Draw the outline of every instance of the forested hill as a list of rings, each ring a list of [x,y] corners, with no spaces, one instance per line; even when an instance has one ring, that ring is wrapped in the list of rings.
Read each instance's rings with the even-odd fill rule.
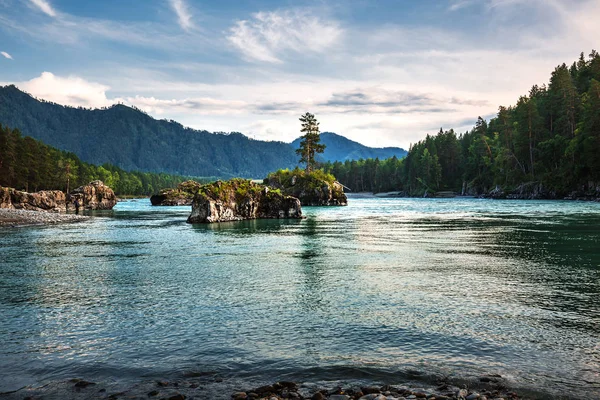
[[[402,158],[407,155],[407,151],[401,148],[394,147],[376,148],[371,148],[337,134],[330,132],[324,132],[320,135],[321,139],[321,143],[326,145],[324,153],[317,156],[318,161],[333,162],[338,161],[343,162],[347,160],[355,160],[373,158],[385,159],[393,157]],[[295,150],[298,148],[302,138],[298,138],[291,143]]]
[[[122,105],[116,105],[106,109],[93,109],[73,108],[38,100],[11,85],[0,88],[0,123],[18,129],[25,135],[30,136],[52,146],[74,153],[84,161],[95,164],[111,163],[126,170],[137,170],[172,173],[181,175],[231,177],[263,177],[276,169],[294,167],[297,163],[297,156],[289,143],[252,140],[239,133],[218,134],[186,128],[174,121],[157,120],[136,109]]]
[[[594,51],[587,57],[582,53],[578,60],[569,65],[563,64],[555,68],[547,85],[535,85],[512,106],[500,106],[496,117],[488,121],[474,117],[475,128],[460,135],[450,129],[429,136],[412,146],[405,159],[371,160],[328,164],[324,167],[346,185],[357,191],[384,191],[401,190],[411,195],[451,190],[459,193],[484,194],[500,197],[509,194],[513,197],[558,198],[600,198],[600,54]]]
[[[152,195],[165,188],[174,187],[185,180],[191,178],[161,173],[160,174],[145,172],[128,172],[109,164],[97,166],[82,162],[75,154],[56,149],[30,137],[23,137],[19,131],[0,125],[0,186],[10,187],[25,191],[52,190],[63,190],[67,192],[72,189],[96,180],[101,180],[115,191],[119,195]]]

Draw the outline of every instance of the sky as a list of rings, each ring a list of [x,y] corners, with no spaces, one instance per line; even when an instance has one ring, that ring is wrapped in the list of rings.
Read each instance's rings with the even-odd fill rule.
[[[0,85],[13,84],[37,97],[67,105],[96,108],[121,103],[138,107],[158,119],[171,119],[193,128],[219,132],[241,132],[254,139],[290,141],[300,135],[299,116],[307,111],[316,115],[322,131],[332,131],[369,146],[400,146],[405,148],[442,128],[463,132],[471,128],[478,117],[492,118],[500,105],[512,105],[534,85],[546,83],[557,64],[574,62],[582,51],[587,55],[600,44],[600,0],[271,0],[0,0]]]

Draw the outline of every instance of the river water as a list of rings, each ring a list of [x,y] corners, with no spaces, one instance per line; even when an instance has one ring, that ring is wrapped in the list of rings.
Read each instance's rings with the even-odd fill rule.
[[[112,212],[97,213],[90,222],[52,226],[0,229],[0,393],[75,377],[133,382],[137,380],[208,374],[251,382],[278,380],[372,379],[392,383],[405,380],[432,382],[439,376],[468,381],[489,373],[501,374],[511,387],[529,391],[539,397],[600,398],[600,203],[558,201],[502,201],[471,199],[384,199],[351,197],[348,208],[304,208],[306,220],[270,220],[193,226],[186,223],[189,207],[152,208],[146,199],[119,203]]]

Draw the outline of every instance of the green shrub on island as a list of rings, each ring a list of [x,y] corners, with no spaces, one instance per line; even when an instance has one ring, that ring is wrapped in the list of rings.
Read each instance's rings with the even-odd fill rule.
[[[268,186],[274,189],[279,190],[285,195],[291,196],[299,198],[303,206],[343,205],[347,205],[347,199],[344,193],[342,185],[336,181],[334,176],[319,169],[315,169],[309,172],[297,168],[293,170],[285,169],[279,170],[268,175],[263,182]]]
[[[150,200],[152,205],[157,206],[175,206],[190,205],[195,194],[199,191],[203,184],[193,180],[188,180],[181,183],[175,188],[169,188],[161,190],[158,194],[151,196]]]

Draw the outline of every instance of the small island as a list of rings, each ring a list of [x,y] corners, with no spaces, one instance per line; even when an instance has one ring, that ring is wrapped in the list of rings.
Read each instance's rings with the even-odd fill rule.
[[[333,175],[326,173],[321,170],[315,170],[307,172],[297,168],[293,170],[280,170],[271,174],[265,179],[263,183],[272,188],[281,190],[282,193],[289,196],[297,197],[303,206],[346,206],[348,201],[342,185],[336,181]]]
[[[278,190],[273,190],[263,185],[257,184],[251,181],[242,179],[233,179],[228,181],[219,181],[201,186],[194,196],[192,204],[192,211],[187,221],[189,223],[210,223],[257,219],[268,219],[285,218],[302,219],[302,213],[300,201],[296,198],[284,195]]]
[[[188,180],[181,183],[175,188],[161,190],[159,193],[150,197],[151,204],[154,206],[188,206],[192,204],[193,198],[202,185],[194,180]]]

